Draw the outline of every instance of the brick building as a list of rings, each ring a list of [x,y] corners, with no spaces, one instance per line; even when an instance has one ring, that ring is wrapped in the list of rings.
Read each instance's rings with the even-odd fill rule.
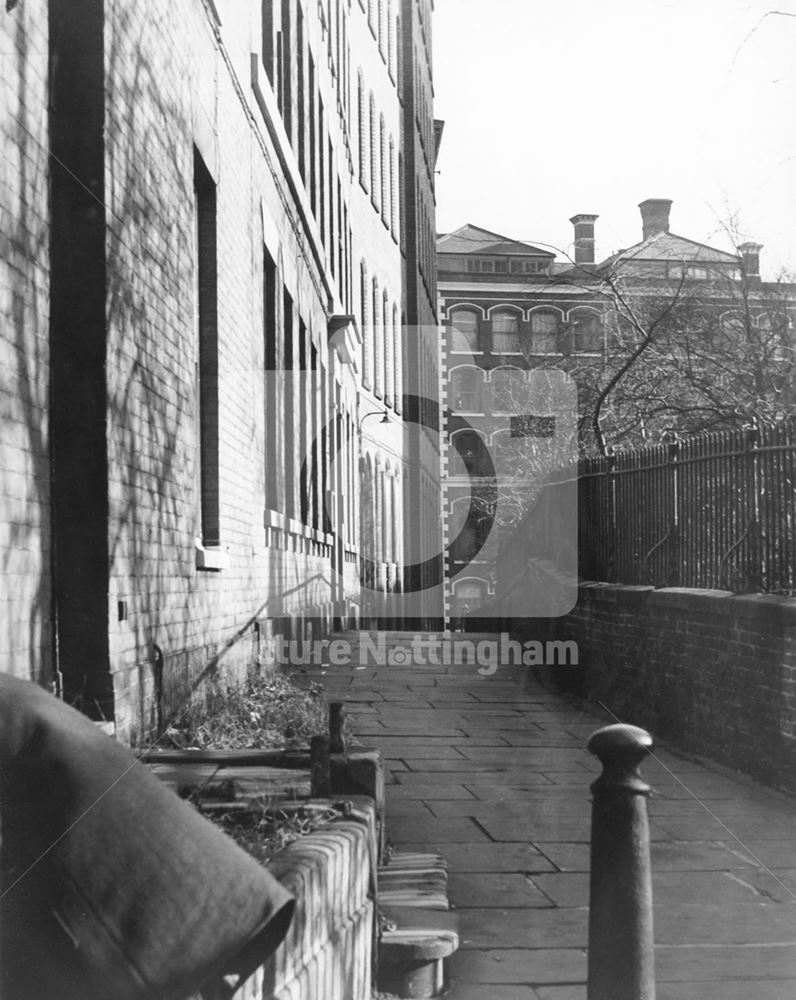
[[[448,416],[443,501],[448,587],[445,613],[455,617],[489,603],[494,594],[495,568],[500,547],[510,543],[511,531],[493,527],[487,537],[470,500],[474,484],[459,460],[474,444],[473,420],[491,412],[509,384],[530,384],[530,372],[558,368],[571,376],[578,388],[579,447],[587,451],[606,446],[627,447],[658,440],[667,427],[683,433],[709,426],[724,427],[796,406],[791,386],[795,372],[792,328],[796,312],[796,284],[760,280],[758,243],[744,243],[731,253],[671,233],[669,223],[671,200],[649,199],[641,203],[641,241],[596,263],[594,257],[596,214],[573,215],[573,255],[560,261],[555,254],[469,224],[437,239],[438,275],[442,311],[441,368]],[[600,393],[647,337],[641,357],[618,382],[621,390],[600,403]],[[595,410],[602,440],[595,440]],[[494,451],[495,441],[483,442]]]
[[[401,231],[403,193],[415,189],[417,167],[398,158],[407,129],[405,105],[420,131],[433,134],[428,51],[421,72],[426,88],[422,104],[406,81],[416,81],[416,19],[423,10],[428,46],[430,3],[278,0],[244,6],[233,0],[181,0],[117,5],[98,0],[19,0],[0,15],[4,156],[0,206],[4,251],[0,265],[4,417],[0,524],[5,535],[0,668],[51,686],[125,736],[149,731],[212,677],[240,675],[255,662],[266,662],[279,632],[302,638],[355,622],[367,610],[362,581],[371,595],[401,587],[404,493],[408,488],[403,392],[406,376],[402,329],[432,319],[407,292],[416,281],[415,229]],[[433,291],[433,253],[427,252],[422,283]],[[433,233],[433,196],[424,202],[425,226]]]

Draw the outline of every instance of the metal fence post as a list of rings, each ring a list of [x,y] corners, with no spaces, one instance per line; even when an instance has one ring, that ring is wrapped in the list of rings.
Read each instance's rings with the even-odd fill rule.
[[[591,787],[593,795],[592,816],[588,969],[588,1000],[655,1000],[649,823],[647,813],[647,800],[650,790],[637,768],[653,744],[650,734],[635,726],[617,724],[605,727],[593,733],[587,748],[600,759],[604,770]]]
[[[754,592],[762,589],[763,576],[761,534],[760,500],[761,496],[760,486],[759,443],[759,428],[756,421],[744,427],[744,443],[750,466],[750,473],[748,480],[752,492],[751,519],[749,526],[749,542],[746,577],[746,589]]]
[[[680,538],[680,488],[678,463],[680,447],[680,441],[676,432],[672,429],[667,429],[660,440],[666,445],[668,464],[671,470],[672,492],[672,505],[670,525],[669,568],[665,585],[672,587],[680,586],[682,576]]]

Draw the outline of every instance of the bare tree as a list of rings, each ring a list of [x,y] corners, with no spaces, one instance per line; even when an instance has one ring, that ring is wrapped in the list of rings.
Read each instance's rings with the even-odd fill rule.
[[[605,454],[608,446],[637,446],[658,440],[669,427],[683,433],[737,426],[755,418],[770,419],[796,406],[793,377],[796,373],[792,319],[796,311],[796,285],[782,277],[778,281],[762,283],[759,278],[725,266],[699,265],[699,277],[692,276],[695,261],[670,269],[669,275],[645,274],[641,268],[629,268],[621,261],[604,269],[579,267],[573,274],[572,283],[589,290],[602,310],[603,340],[600,351],[586,356],[572,353],[552,363],[569,371],[580,388],[580,440],[582,452]]]

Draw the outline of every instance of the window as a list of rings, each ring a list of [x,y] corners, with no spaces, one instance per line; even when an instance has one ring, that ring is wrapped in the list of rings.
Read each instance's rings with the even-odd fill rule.
[[[393,138],[391,136],[389,146],[389,177],[390,199],[390,229],[393,237],[397,239],[397,196],[395,161],[395,150]]]
[[[546,269],[546,265],[544,262],[521,259],[511,259],[509,269],[512,274],[531,273],[543,273]]]
[[[697,280],[705,280],[709,277],[707,266],[690,264],[686,265],[680,263],[676,264],[669,264],[667,270],[669,280],[683,280],[683,278]]]
[[[558,352],[558,340],[559,318],[556,313],[549,311],[539,311],[531,314],[531,348],[533,354],[550,354]]]
[[[294,517],[296,509],[296,485],[295,476],[297,449],[295,418],[297,399],[295,369],[297,357],[295,329],[295,313],[293,299],[283,286],[283,305],[282,356],[284,368],[283,405],[282,421],[283,431],[284,491],[284,513],[289,517]]]
[[[509,311],[502,310],[492,313],[493,353],[520,353],[518,314]]]
[[[474,258],[469,258],[467,261],[467,270],[471,272],[481,272],[490,273],[494,272],[494,261],[490,259]]]
[[[475,430],[463,430],[453,434],[451,438],[451,449],[449,455],[449,468],[455,476],[463,474],[478,478],[489,477],[493,475],[493,465],[489,450],[482,437]]]
[[[478,315],[474,310],[464,309],[458,309],[452,314],[451,325],[451,351],[458,352],[474,353],[479,351],[478,336]]]
[[[471,611],[482,606],[485,602],[487,595],[487,585],[482,582],[469,582],[455,583],[451,611],[454,618],[463,618]]]
[[[602,326],[600,317],[595,312],[580,310],[570,313],[570,326],[572,351],[576,353],[594,353],[599,351],[601,347]]]
[[[380,115],[379,130],[380,159],[381,203],[382,220],[389,227],[389,169],[387,140],[384,115]]]
[[[272,0],[263,0],[262,5],[262,63],[268,79],[273,89],[274,81],[274,29],[273,12],[274,6]]]
[[[194,221],[195,225],[194,260],[196,307],[196,409],[198,489],[199,497],[199,533],[204,546],[220,545],[219,450],[219,422],[217,242],[216,186],[199,153],[194,151]]]
[[[367,118],[362,69],[358,73],[358,109],[359,131],[359,181],[367,191],[369,170],[368,159],[368,151]]]
[[[509,479],[522,477],[524,469],[524,459],[527,463],[527,450],[523,446],[524,442],[520,442],[512,434],[510,430],[496,433],[490,445],[490,451],[497,472]]]
[[[277,474],[278,468],[279,416],[277,395],[278,379],[273,373],[278,370],[277,346],[278,326],[277,272],[275,263],[265,247],[263,253],[263,341],[265,374],[264,379],[265,422],[264,446],[265,502],[267,509],[276,510],[278,502]]]
[[[394,400],[394,379],[395,363],[394,356],[395,344],[390,322],[390,312],[387,291],[383,292],[383,313],[382,328],[384,332],[384,369],[385,406],[392,407]]]
[[[378,281],[374,276],[372,283],[372,312],[371,310],[374,348],[374,394],[381,399],[384,392],[384,331]]]
[[[398,308],[396,304],[393,308],[392,324],[394,348],[394,373],[393,377],[394,391],[394,408],[397,414],[401,412],[403,386],[402,371],[402,361],[403,357],[402,348],[402,331],[399,323]]]
[[[481,412],[480,397],[480,390],[482,382],[480,370],[475,368],[461,368],[454,370],[451,374],[451,391],[450,395],[451,409],[457,413],[476,413]]]
[[[371,91],[369,98],[370,153],[370,190],[372,203],[378,210],[379,204],[380,182],[379,147],[379,135],[374,96]]]
[[[395,44],[396,40],[395,36],[396,30],[393,8],[393,0],[388,0],[387,9],[387,38],[388,68],[391,79],[395,82]]]
[[[364,388],[371,389],[373,382],[373,329],[370,314],[370,285],[366,265],[362,261],[361,266],[361,299],[360,304],[362,335],[362,380]]]
[[[518,369],[514,368],[494,369],[491,374],[492,390],[491,399],[493,413],[516,413],[522,406],[524,394],[522,390],[524,383],[523,373]]]

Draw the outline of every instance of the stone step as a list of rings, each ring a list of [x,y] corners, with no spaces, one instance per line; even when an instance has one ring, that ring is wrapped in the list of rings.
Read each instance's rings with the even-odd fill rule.
[[[447,892],[447,875],[444,862],[438,855],[412,854],[405,856],[394,853],[387,864],[380,866],[378,872],[379,902],[388,905],[399,905],[446,911],[450,909]]]

